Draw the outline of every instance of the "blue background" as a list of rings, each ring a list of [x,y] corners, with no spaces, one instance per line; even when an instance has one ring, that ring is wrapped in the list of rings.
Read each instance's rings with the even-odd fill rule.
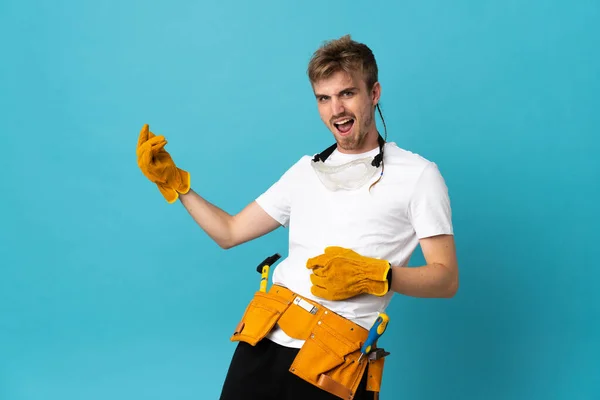
[[[169,140],[167,147],[179,165],[192,173],[194,189],[231,214],[241,210],[303,154],[312,154],[332,143],[331,135],[321,123],[305,72],[309,56],[323,41],[348,34],[372,47],[379,63],[383,110],[391,140],[438,163],[450,189],[461,272],[461,287],[454,300],[418,299],[396,296],[389,311],[392,321],[382,342],[393,355],[387,360],[382,399],[554,399],[577,400],[600,399],[600,305],[596,294],[600,278],[598,234],[600,92],[600,4],[594,1],[381,1],[213,2],[175,1],[1,1],[0,6],[0,123],[3,179],[0,214],[0,400],[217,399],[234,346],[228,339],[260,279],[254,266],[273,252],[288,254],[285,229],[226,252],[210,241],[179,204],[168,205],[137,168],[134,146],[143,123]],[[424,261],[417,251],[410,265]]]

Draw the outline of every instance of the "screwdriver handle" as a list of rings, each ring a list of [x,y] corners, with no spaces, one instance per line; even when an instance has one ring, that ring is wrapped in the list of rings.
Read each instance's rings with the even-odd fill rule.
[[[389,320],[388,315],[384,313],[380,313],[370,330],[367,339],[361,348],[361,354],[367,355],[371,350],[374,344],[378,339],[385,331],[387,327]]]

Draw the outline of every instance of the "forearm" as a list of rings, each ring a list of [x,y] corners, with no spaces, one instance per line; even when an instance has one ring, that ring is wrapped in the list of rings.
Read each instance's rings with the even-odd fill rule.
[[[233,217],[229,214],[206,200],[191,189],[187,193],[179,196],[180,201],[197,224],[221,247],[226,249],[234,246],[232,230],[232,225]]]
[[[391,290],[404,295],[413,297],[430,298],[447,298],[455,296],[458,286],[458,277],[454,270],[440,264],[431,263],[423,266],[415,267],[393,267]]]

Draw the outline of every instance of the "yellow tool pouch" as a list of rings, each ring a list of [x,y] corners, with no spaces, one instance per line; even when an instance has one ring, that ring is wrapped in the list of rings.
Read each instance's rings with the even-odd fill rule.
[[[379,393],[383,371],[383,358],[375,361],[363,357],[359,364],[360,349],[368,335],[368,330],[316,303],[300,296],[281,286],[273,285],[268,293],[256,292],[246,309],[241,320],[231,338],[232,341],[242,341],[254,345],[264,338],[276,324],[289,336],[305,342],[290,367],[290,372],[318,387],[341,398],[351,400],[354,396],[363,375],[367,369],[367,389]]]
[[[243,341],[254,346],[268,334],[275,325],[283,313],[289,306],[290,303],[286,300],[263,292],[256,292],[253,298],[247,307],[241,320],[231,338],[232,341]]]

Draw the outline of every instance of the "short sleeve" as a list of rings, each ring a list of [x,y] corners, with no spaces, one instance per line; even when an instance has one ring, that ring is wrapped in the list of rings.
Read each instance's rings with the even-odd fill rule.
[[[288,227],[290,218],[291,208],[292,192],[294,185],[296,170],[299,163],[296,163],[289,169],[272,185],[255,200],[262,209],[284,227]]]
[[[419,239],[442,234],[453,234],[452,216],[451,207],[447,186],[444,179],[435,163],[430,162],[422,172],[416,185],[409,204],[409,217],[417,236]]]

